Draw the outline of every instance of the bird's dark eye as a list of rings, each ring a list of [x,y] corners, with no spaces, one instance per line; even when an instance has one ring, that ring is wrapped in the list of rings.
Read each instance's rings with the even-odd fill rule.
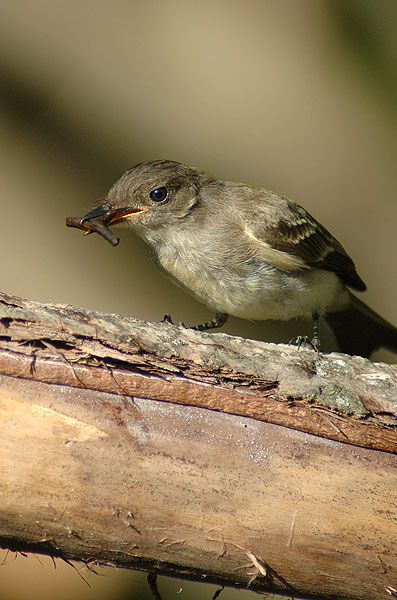
[[[168,195],[168,191],[166,187],[161,187],[151,191],[150,196],[151,199],[156,202],[160,202],[166,199]]]

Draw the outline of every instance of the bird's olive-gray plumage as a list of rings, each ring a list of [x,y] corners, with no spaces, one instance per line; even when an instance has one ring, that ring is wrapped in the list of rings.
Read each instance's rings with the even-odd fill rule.
[[[346,287],[361,291],[367,288],[357,273],[353,262],[339,242],[303,208],[284,197],[260,187],[220,181],[208,173],[171,161],[154,161],[139,164],[126,172],[109,191],[103,211],[109,225],[122,220],[150,245],[155,262],[164,273],[180,286],[221,315],[220,322],[228,314],[250,319],[287,319],[315,314],[323,315],[340,311],[363,312]],[[371,329],[373,340],[365,349],[366,353],[384,343],[397,348],[397,330],[377,316],[377,336]],[[349,345],[349,351],[361,353],[354,343]],[[367,311],[364,320],[369,318]]]

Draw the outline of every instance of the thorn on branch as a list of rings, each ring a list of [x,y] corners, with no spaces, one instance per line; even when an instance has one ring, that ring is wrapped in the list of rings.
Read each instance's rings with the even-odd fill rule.
[[[153,600],[162,600],[161,596],[158,589],[157,582],[157,574],[153,573],[148,573],[147,580],[152,594]]]
[[[223,585],[220,589],[216,590],[216,591],[212,597],[212,599],[210,600],[216,600],[220,595],[224,589],[224,587]]]
[[[91,586],[87,580],[85,578],[80,571],[71,561],[66,558],[62,556],[61,555],[61,560],[62,560],[73,568],[79,576],[86,584],[90,589],[91,587]]]

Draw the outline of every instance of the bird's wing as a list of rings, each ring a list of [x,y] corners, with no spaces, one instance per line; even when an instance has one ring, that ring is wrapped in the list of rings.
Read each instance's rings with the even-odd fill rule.
[[[271,194],[270,205],[261,218],[261,210],[251,222],[250,227],[251,235],[264,242],[274,250],[296,257],[302,261],[302,266],[311,267],[332,271],[348,286],[359,291],[364,291],[367,287],[357,273],[354,263],[337,239],[304,209],[299,205],[292,202],[285,198]],[[279,205],[272,208],[273,201]],[[282,210],[280,210],[280,200],[282,204]],[[268,212],[269,218],[266,218]]]

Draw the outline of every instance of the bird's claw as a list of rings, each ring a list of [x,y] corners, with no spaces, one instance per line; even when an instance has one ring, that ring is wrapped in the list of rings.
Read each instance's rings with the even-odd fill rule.
[[[165,323],[169,324],[174,325],[171,315],[168,313],[166,313],[161,321],[161,323]]]
[[[163,318],[161,322],[173,325],[175,325],[170,314],[168,313],[166,313]],[[183,322],[179,322],[178,326],[186,329],[190,328]]]
[[[311,349],[320,354],[322,350],[319,339],[316,336],[311,339],[307,336],[298,335],[290,340],[288,345],[296,345],[298,350],[300,349],[302,345]]]

